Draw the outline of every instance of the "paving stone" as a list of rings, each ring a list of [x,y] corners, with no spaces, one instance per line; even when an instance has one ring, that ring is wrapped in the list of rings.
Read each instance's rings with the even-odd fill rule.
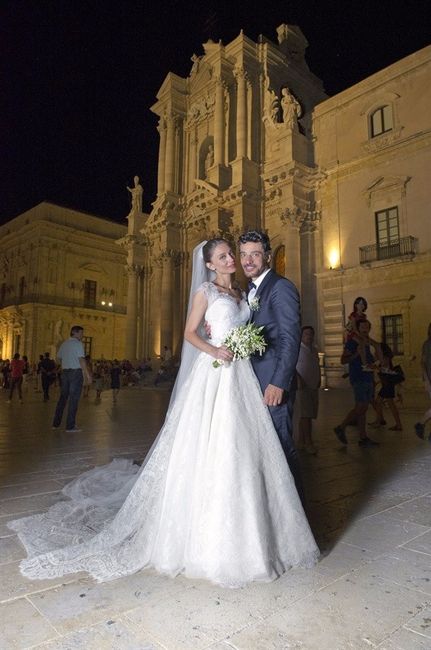
[[[23,558],[26,556],[25,551],[18,538],[16,535],[12,536],[0,538],[0,568],[3,564],[7,564]]]
[[[128,623],[117,619],[108,619],[102,623],[86,628],[77,631],[47,643],[37,646],[37,650],[147,650],[164,650],[148,633],[133,629]]]
[[[389,552],[401,544],[405,544],[427,532],[428,528],[424,526],[410,522],[399,521],[386,516],[385,512],[361,519],[350,526],[345,532],[343,536],[343,542],[352,544],[370,551],[380,553]]]
[[[37,481],[18,484],[19,485],[8,486],[0,488],[0,503],[8,499],[26,496],[56,492],[58,492],[62,487],[58,480],[52,479],[54,480]]]
[[[0,565],[0,602],[14,599],[22,596],[42,592],[80,579],[87,578],[86,574],[82,573],[72,574],[59,578],[47,580],[30,580],[21,574],[19,568],[19,561],[6,564]]]
[[[319,650],[327,648],[333,650],[363,650],[377,645],[414,613],[422,609],[424,605],[425,596],[417,592],[407,590],[379,578],[373,579],[359,574],[342,578],[312,595],[297,602],[266,619],[264,625],[260,624],[231,637],[230,641],[237,649],[301,648],[301,650]]]
[[[410,541],[405,543],[405,547],[411,550],[417,551],[431,555],[431,530],[414,539]]]
[[[431,564],[430,557],[424,554],[411,551],[401,546],[389,555],[380,556],[369,562],[358,570],[362,576],[368,575],[372,578],[376,577],[380,577],[393,582],[406,588],[413,589],[431,596]]]
[[[57,630],[63,634],[96,623],[100,622],[133,608],[150,598],[159,599],[168,598],[171,593],[183,588],[181,582],[150,572],[142,572],[106,583],[96,583],[90,578],[79,580],[38,593],[29,594],[28,598],[35,606]]]
[[[422,496],[403,503],[387,511],[387,516],[404,521],[408,521],[430,527],[431,529],[431,496]]]
[[[57,633],[50,624],[46,620],[28,600],[22,598],[17,600],[11,601],[0,605],[0,646],[1,650],[22,650],[56,637]]]
[[[172,595],[162,601],[146,602],[141,606],[130,611],[126,615],[129,620],[148,631],[163,645],[177,650],[182,649],[199,650],[206,647],[215,641],[219,641],[254,622],[256,618],[241,598],[232,603],[233,591],[210,585],[196,585]]]
[[[416,632],[428,638],[430,647],[431,647],[431,606],[423,610],[405,624],[406,629]]]
[[[392,634],[388,639],[384,641],[378,646],[378,650],[430,650],[430,639],[421,635],[404,628],[401,628]]]

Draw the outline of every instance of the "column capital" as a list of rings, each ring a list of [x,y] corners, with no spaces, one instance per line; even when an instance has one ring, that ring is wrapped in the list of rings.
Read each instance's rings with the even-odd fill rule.
[[[166,123],[166,118],[167,117],[163,116],[161,118],[160,116],[159,122],[157,126],[157,129],[160,134],[166,131],[167,124]]]
[[[133,263],[131,264],[126,264],[125,268],[129,276],[133,276],[137,278],[139,277],[143,269],[144,268],[140,265]]]
[[[282,211],[280,218],[282,225],[296,229],[299,232],[300,229],[307,216],[307,212],[298,207],[292,208],[287,208]]]

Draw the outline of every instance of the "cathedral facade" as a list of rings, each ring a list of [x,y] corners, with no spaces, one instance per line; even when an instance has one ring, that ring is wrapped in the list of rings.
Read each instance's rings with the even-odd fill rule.
[[[425,338],[430,312],[426,297],[431,278],[431,229],[429,213],[430,196],[431,140],[431,47],[421,50],[335,96],[327,98],[320,80],[313,75],[305,61],[306,40],[298,26],[281,25],[277,30],[277,43],[262,37],[255,43],[241,32],[230,44],[206,42],[202,56],[192,55],[193,64],[187,79],[170,72],[160,88],[152,111],[158,115],[160,137],[157,196],[149,216],[132,205],[127,234],[120,242],[127,254],[128,279],[126,356],[130,358],[158,354],[165,344],[178,353],[181,344],[190,277],[191,253],[197,242],[219,234],[234,242],[242,231],[252,228],[266,229],[272,242],[274,269],[293,280],[301,293],[303,322],[315,326],[320,349],[324,354],[328,386],[341,383],[340,359],[345,321],[356,295],[367,297],[374,338],[387,340],[413,380],[419,382],[419,342]]]

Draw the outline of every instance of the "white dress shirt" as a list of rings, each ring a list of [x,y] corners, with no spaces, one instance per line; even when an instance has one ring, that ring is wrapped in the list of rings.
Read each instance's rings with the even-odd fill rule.
[[[270,270],[269,268],[256,278],[251,280],[255,287],[252,287],[249,292],[247,296],[248,303],[250,304],[250,302],[255,296],[258,289],[258,288],[267,274]]]

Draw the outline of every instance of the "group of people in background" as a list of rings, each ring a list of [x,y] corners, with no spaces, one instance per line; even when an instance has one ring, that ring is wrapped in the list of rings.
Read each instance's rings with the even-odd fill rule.
[[[62,365],[52,358],[49,352],[39,355],[39,360],[34,364],[29,363],[27,356],[15,353],[13,359],[0,360],[0,387],[7,392],[8,397],[7,402],[11,402],[15,394],[21,404],[24,400],[24,387],[32,386],[35,392],[42,392],[44,402],[48,402],[50,398],[50,389],[54,387],[61,388],[62,374]],[[96,401],[101,399],[102,392],[106,390],[112,390],[112,399],[116,402],[121,386],[137,385],[145,374],[153,369],[151,359],[146,358],[134,365],[128,360],[108,360],[104,359],[92,361],[90,355],[86,355],[85,359],[89,372],[88,379],[84,381],[82,395],[87,398],[90,394],[90,390],[94,390]]]
[[[383,410],[384,405],[388,407],[395,422],[389,427],[389,431],[400,432],[403,428],[396,400],[396,388],[406,379],[400,365],[394,366],[392,349],[385,342],[379,343],[370,336],[371,324],[366,316],[367,302],[364,297],[357,297],[345,328],[345,339],[341,362],[349,367],[344,376],[348,376],[353,390],[355,404],[334,431],[339,441],[344,445],[348,444],[345,428],[355,424],[359,433],[359,445],[363,447],[375,447],[380,444],[367,435],[366,415],[371,404],[377,417],[368,425],[374,429],[386,425]],[[319,389],[321,382],[321,371],[317,349],[314,343],[315,332],[313,326],[307,325],[302,328],[301,342],[297,364],[296,425],[295,439],[297,447],[309,454],[316,454],[317,450],[312,438],[312,421],[318,417]],[[16,352],[12,360],[0,360],[0,369],[3,389],[8,391],[7,402],[11,402],[16,391],[19,401],[23,403],[23,386],[30,377],[35,378],[35,390],[43,391],[43,402],[50,401],[49,388],[56,384],[61,387],[62,366],[52,359],[49,352],[40,355],[38,363],[31,366],[26,356]],[[102,360],[92,361],[90,355],[85,355],[87,373],[83,383],[83,397],[89,397],[90,388],[94,386],[96,401],[100,401],[103,390],[112,389],[112,402],[116,403],[121,386],[134,385],[140,382],[145,373],[153,370],[151,359],[147,357],[134,366],[129,360]],[[422,346],[421,368],[426,390],[431,400],[431,326],[430,322],[427,339]],[[159,370],[155,373],[154,385],[158,385],[169,373],[170,369],[178,370],[171,349],[164,345]],[[431,416],[431,406],[414,426],[418,438],[425,439],[425,427]],[[431,432],[428,437],[431,443]]]
[[[376,428],[386,425],[383,413],[383,404],[387,405],[394,419],[394,424],[388,429],[399,433],[403,428],[396,402],[396,389],[405,379],[402,367],[393,363],[394,353],[386,342],[379,343],[370,336],[371,324],[366,315],[367,301],[361,296],[354,301],[353,310],[346,325],[344,347],[340,363],[348,365],[348,375],[353,391],[355,405],[347,414],[341,423],[333,429],[338,439],[344,445],[348,444],[346,433],[347,426],[356,425],[359,432],[359,445],[363,447],[375,447],[380,444],[368,436],[367,431],[366,415],[370,404],[374,409],[377,417],[369,426]],[[422,355],[422,367],[425,383],[431,386],[431,344],[425,343]],[[431,419],[431,408],[424,417],[423,421],[416,424],[416,433],[423,438],[425,422]],[[430,339],[431,325],[428,334]],[[428,367],[426,361],[430,357]]]

